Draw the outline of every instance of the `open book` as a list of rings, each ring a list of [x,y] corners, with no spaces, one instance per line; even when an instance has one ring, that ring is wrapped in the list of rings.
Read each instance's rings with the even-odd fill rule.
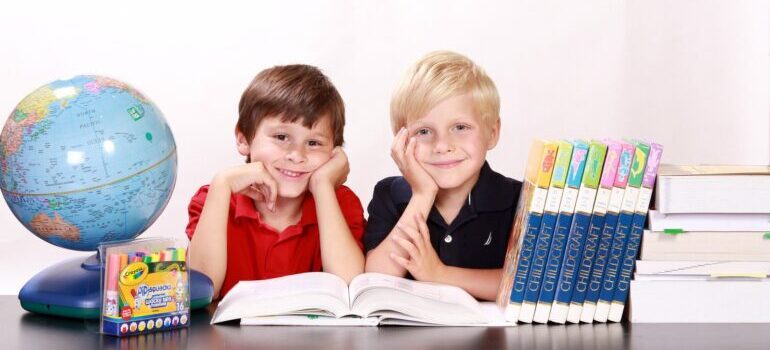
[[[492,303],[480,303],[459,287],[417,281],[376,273],[365,273],[354,278],[349,286],[340,278],[333,274],[321,272],[312,272],[265,280],[239,282],[221,301],[211,320],[211,324],[240,319],[242,325],[322,325],[343,326],[347,325],[362,326],[390,325],[457,326],[508,326],[513,324],[505,322],[501,310]]]

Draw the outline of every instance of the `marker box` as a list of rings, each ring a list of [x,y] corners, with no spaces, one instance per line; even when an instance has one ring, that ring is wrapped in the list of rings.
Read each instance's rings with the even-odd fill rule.
[[[188,260],[187,241],[170,238],[152,238],[121,242],[107,243],[100,245],[99,251],[102,263],[102,309],[100,327],[102,333],[121,337],[188,327],[190,320],[190,294],[188,269],[186,264]]]

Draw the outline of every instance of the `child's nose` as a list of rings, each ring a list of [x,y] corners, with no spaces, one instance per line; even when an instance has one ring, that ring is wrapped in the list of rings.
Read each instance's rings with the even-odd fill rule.
[[[440,137],[436,137],[433,147],[435,153],[443,154],[444,153],[450,152],[454,150],[453,142],[448,137],[442,136],[438,136]]]
[[[303,147],[292,147],[287,153],[285,157],[288,161],[295,163],[300,163],[305,162],[306,158]]]

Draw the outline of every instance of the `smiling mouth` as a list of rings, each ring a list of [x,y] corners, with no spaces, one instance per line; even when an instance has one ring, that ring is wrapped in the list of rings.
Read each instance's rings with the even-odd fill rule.
[[[279,168],[275,169],[281,174],[287,177],[292,178],[299,178],[306,174],[308,174],[308,172],[297,172]]]
[[[458,160],[446,161],[430,163],[432,166],[443,169],[447,169],[452,168],[460,164],[463,160],[461,159],[462,160]]]

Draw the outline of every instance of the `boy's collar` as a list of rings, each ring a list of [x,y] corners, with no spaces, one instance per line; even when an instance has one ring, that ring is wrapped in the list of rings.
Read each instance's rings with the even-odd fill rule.
[[[492,170],[487,161],[481,167],[478,179],[471,191],[469,204],[476,212],[489,211],[497,211],[504,210],[514,205],[515,190],[513,184],[504,176]],[[393,181],[391,193],[395,203],[404,205],[408,204],[412,194],[410,186],[402,176]]]

